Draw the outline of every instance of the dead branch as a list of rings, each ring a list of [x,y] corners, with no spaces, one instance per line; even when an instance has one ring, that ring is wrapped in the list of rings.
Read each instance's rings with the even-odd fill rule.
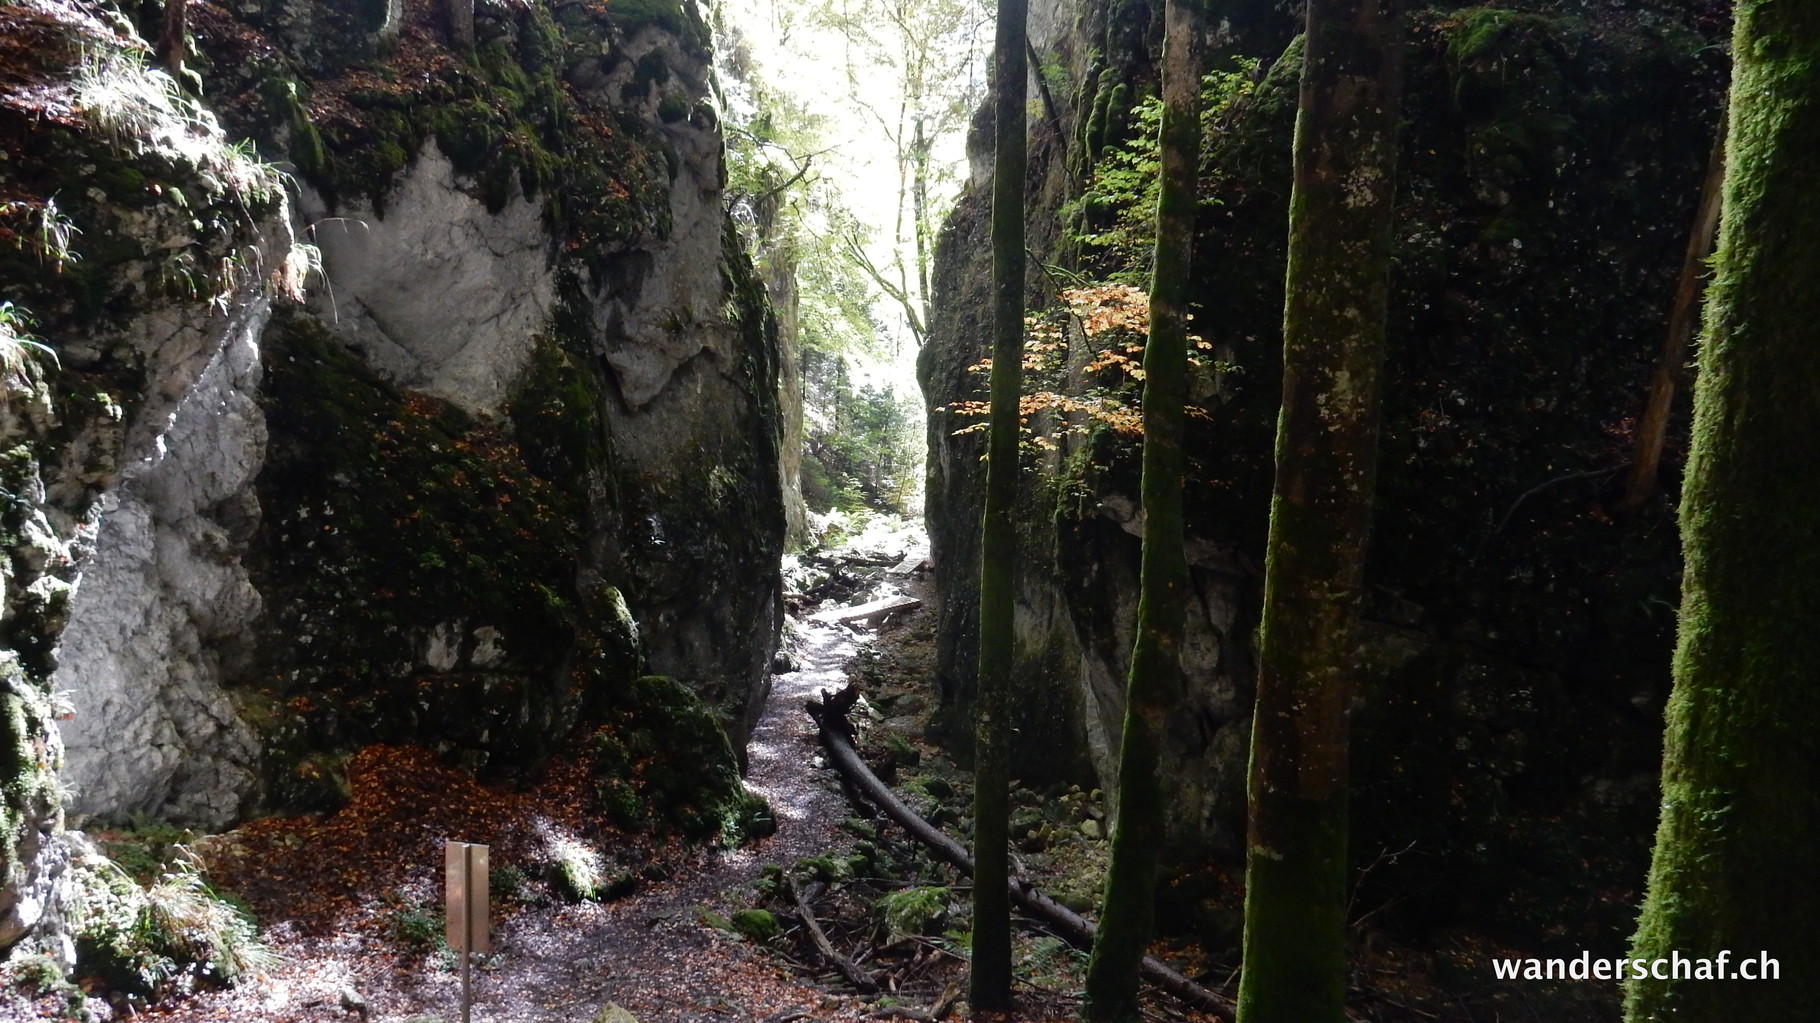
[[[886,1019],[893,1018],[915,1020],[921,1023],[934,1023],[947,1017],[950,1013],[959,993],[958,985],[951,984],[946,986],[940,998],[928,1010],[923,1010],[900,1006],[893,1006],[881,1008],[867,1014],[866,1019]]]
[[[895,796],[862,761],[852,743],[852,727],[845,715],[859,697],[858,689],[851,684],[835,694],[824,693],[822,701],[811,701],[806,708],[818,725],[820,738],[831,763],[848,783],[938,856],[971,878],[975,869],[972,858],[960,844],[927,822]],[[1009,894],[1014,902],[1060,937],[1081,948],[1090,950],[1095,934],[1095,925],[1016,878],[1010,879]],[[1229,1021],[1234,1018],[1234,1003],[1148,955],[1141,962],[1141,975],[1184,1003]]]
[[[784,882],[817,948],[825,960],[834,965],[847,980],[863,994],[873,994],[879,990],[879,983],[870,973],[836,950],[817,921],[806,900],[793,882],[786,875]]]
[[[1620,507],[1637,508],[1657,492],[1659,468],[1676,390],[1680,385],[1693,336],[1698,326],[1700,300],[1704,291],[1707,262],[1716,241],[1726,167],[1725,150],[1727,130],[1723,107],[1718,127],[1669,317],[1663,348],[1656,366],[1636,434],[1626,492]]]

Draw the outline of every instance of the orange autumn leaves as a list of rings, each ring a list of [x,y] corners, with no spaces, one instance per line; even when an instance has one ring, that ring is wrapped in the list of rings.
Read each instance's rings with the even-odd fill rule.
[[[1056,450],[1070,434],[1085,433],[1099,425],[1133,439],[1142,435],[1141,393],[1145,372],[1141,363],[1149,328],[1149,296],[1142,290],[1126,285],[1106,284],[1063,290],[1058,306],[1027,317],[1023,362],[1028,387],[1020,397],[1020,422],[1026,443],[1043,450]],[[955,431],[959,434],[986,430],[989,405],[984,401],[957,401],[945,410],[973,421]],[[1205,362],[1212,345],[1201,337],[1190,335],[1193,361]],[[992,367],[989,357],[968,368],[983,377]],[[1206,416],[1203,410],[1191,408],[1188,414]]]

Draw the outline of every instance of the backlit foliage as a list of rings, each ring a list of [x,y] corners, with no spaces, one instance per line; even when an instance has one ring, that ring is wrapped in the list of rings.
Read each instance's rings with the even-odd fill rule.
[[[1078,225],[1075,237],[1089,259],[1100,260],[1101,270],[1120,280],[1142,280],[1148,277],[1154,240],[1159,176],[1159,141],[1162,107],[1159,95],[1142,98],[1132,111],[1132,136],[1120,145],[1109,145],[1094,155],[1091,175],[1080,197],[1066,204],[1060,212],[1064,222]],[[1240,58],[1233,70],[1203,75],[1200,105],[1203,173],[1208,163],[1208,155],[1256,89],[1261,63],[1253,58]],[[1212,193],[1205,188],[1199,190],[1203,197]],[[1203,204],[1211,205],[1215,200],[1203,198]]]
[[[1028,386],[1020,401],[1020,420],[1026,444],[1045,451],[1060,448],[1068,436],[1103,427],[1130,438],[1142,436],[1143,353],[1149,330],[1149,294],[1125,284],[1100,284],[1063,290],[1058,305],[1028,317],[1023,366]],[[955,432],[966,433],[987,430],[989,406],[986,401],[961,401],[947,406],[950,412],[976,420]],[[1219,368],[1211,359],[1212,343],[1190,334],[1190,373],[1204,373]],[[969,371],[984,376],[990,372],[990,357],[971,366]],[[1190,405],[1187,413],[1206,419],[1206,409]]]

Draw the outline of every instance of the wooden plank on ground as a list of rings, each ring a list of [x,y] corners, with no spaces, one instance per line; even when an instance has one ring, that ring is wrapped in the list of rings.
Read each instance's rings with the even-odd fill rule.
[[[901,561],[886,570],[888,575],[909,575],[919,570],[927,564],[929,552],[925,550],[918,550],[912,549],[904,555]]]
[[[905,596],[892,596],[858,605],[820,611],[810,616],[811,620],[832,624],[841,624],[865,621],[875,621],[895,612],[913,610],[921,606],[921,600]]]

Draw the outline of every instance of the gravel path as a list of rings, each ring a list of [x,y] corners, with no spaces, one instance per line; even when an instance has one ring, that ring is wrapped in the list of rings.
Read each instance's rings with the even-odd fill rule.
[[[506,927],[499,943],[509,964],[487,980],[484,997],[514,1005],[514,1012],[480,1019],[577,1019],[610,999],[644,1022],[754,1021],[810,1010],[817,1019],[855,1019],[861,1008],[781,977],[776,960],[700,922],[698,907],[725,914],[750,902],[741,894],[767,863],[788,863],[850,843],[834,826],[849,812],[830,772],[820,769],[814,726],[802,706],[822,689],[837,689],[845,682],[844,664],[855,654],[854,642],[844,629],[795,625],[802,670],[774,677],[772,694],[749,748],[748,784],[768,800],[779,822],[776,835],[748,847],[701,858],[669,882],[642,890],[638,897],[613,904],[568,906],[550,914],[523,914]],[[539,1017],[526,1002],[557,1011]]]

